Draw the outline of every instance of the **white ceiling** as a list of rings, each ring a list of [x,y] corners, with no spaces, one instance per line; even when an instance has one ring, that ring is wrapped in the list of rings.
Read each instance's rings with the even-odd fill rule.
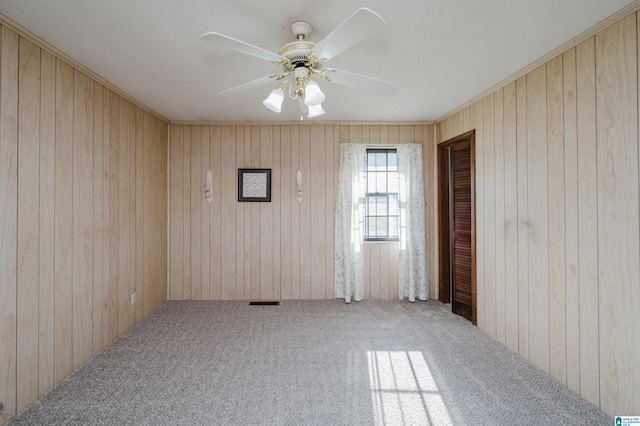
[[[253,89],[235,97],[220,96],[218,92],[278,71],[278,67],[268,62],[203,42],[199,38],[203,33],[216,31],[274,52],[292,39],[288,28],[293,21],[306,20],[313,28],[308,40],[318,42],[360,7],[368,7],[384,18],[387,23],[381,31],[338,55],[326,65],[398,83],[400,88],[388,99],[326,82],[319,82],[327,97],[323,105],[327,113],[314,121],[412,121],[435,120],[526,66],[633,2],[629,0],[327,0],[36,0],[0,0],[0,12],[163,116],[174,121],[236,121],[259,122],[300,120],[298,101],[285,100],[282,113],[276,114],[263,106],[262,101],[274,87],[275,83]]]

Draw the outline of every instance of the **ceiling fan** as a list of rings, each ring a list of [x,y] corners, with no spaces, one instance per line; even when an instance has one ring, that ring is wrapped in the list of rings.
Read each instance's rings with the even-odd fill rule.
[[[397,84],[346,71],[325,67],[325,63],[340,53],[381,29],[385,22],[378,14],[367,8],[361,8],[348,18],[317,44],[306,40],[312,28],[309,23],[302,21],[295,22],[290,25],[290,30],[296,41],[285,44],[277,54],[231,37],[215,32],[206,33],[201,36],[201,40],[271,62],[280,67],[280,72],[256,79],[220,92],[223,95],[230,95],[261,86],[273,81],[282,81],[262,103],[270,109],[279,113],[286,93],[290,99],[298,99],[301,111],[308,114],[309,119],[326,113],[321,106],[326,97],[313,77],[316,76],[323,80],[377,94],[383,96],[391,96],[397,88]]]

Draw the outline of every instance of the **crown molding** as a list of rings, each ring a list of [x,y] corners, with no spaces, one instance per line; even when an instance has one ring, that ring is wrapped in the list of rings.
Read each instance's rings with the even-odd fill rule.
[[[313,121],[269,122],[235,122],[231,121],[227,122],[223,121],[198,122],[192,121],[177,121],[169,121],[169,125],[213,126],[220,125],[237,125],[260,126],[283,126],[287,125],[292,126],[319,125],[369,125],[392,126],[412,126],[435,125],[436,121],[421,121],[399,122],[385,122],[349,121]]]

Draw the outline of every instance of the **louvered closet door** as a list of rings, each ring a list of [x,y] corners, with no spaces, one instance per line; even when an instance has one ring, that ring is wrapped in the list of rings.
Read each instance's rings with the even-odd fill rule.
[[[470,142],[466,141],[451,145],[450,151],[450,183],[449,187],[451,247],[452,296],[452,311],[472,321],[472,218],[471,151]]]

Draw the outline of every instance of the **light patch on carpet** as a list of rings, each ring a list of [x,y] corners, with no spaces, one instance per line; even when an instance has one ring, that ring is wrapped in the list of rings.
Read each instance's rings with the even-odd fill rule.
[[[375,425],[404,424],[453,424],[440,391],[421,352],[391,351],[367,351],[369,377]]]

